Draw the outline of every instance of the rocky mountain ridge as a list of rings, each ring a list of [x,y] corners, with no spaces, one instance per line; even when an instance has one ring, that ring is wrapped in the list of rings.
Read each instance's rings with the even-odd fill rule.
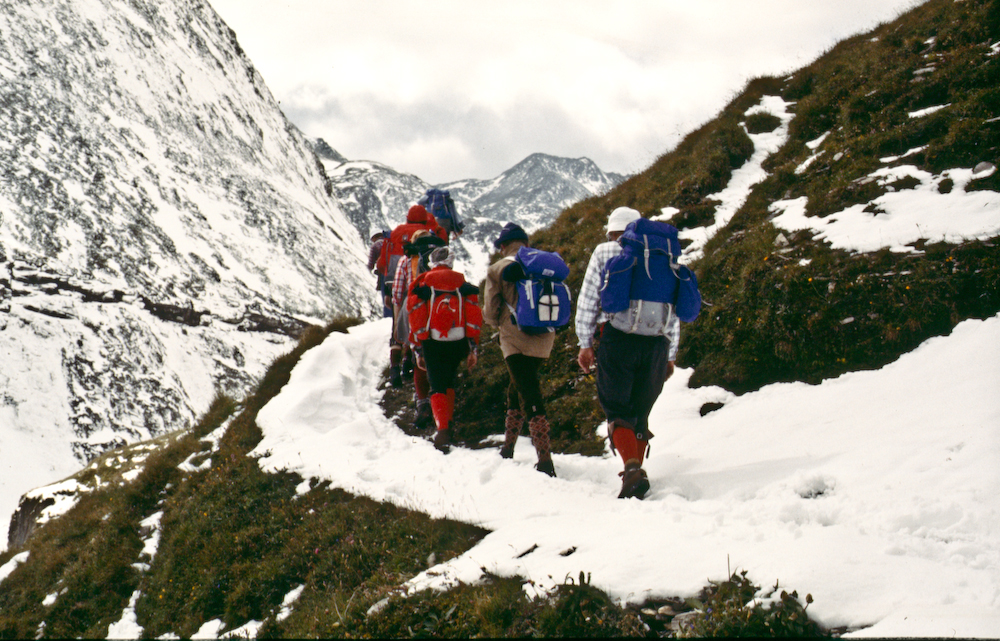
[[[383,164],[370,161],[348,161],[321,139],[312,139],[313,148],[324,164],[331,189],[365,240],[378,229],[390,229],[403,222],[407,210],[431,187],[449,190],[466,224],[465,234],[453,240],[462,269],[476,280],[483,277],[494,239],[505,222],[515,222],[531,233],[551,223],[563,209],[583,199],[605,193],[623,180],[626,176],[604,172],[589,158],[563,158],[540,153],[533,154],[493,179],[487,180],[470,179],[432,185],[415,176],[397,171]]]
[[[0,15],[0,224],[0,434],[0,452],[17,454],[36,464],[5,467],[0,478],[0,509],[11,511],[24,488],[61,477],[103,450],[181,427],[205,410],[217,390],[240,394],[305,326],[338,313],[368,315],[373,308],[364,266],[366,252],[351,223],[329,192],[323,167],[301,133],[288,122],[232,32],[204,0],[182,0],[167,4],[144,0],[57,0],[43,3],[5,3]]]

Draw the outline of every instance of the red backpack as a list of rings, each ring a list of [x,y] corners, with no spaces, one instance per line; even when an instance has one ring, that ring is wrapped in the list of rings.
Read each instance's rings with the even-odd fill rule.
[[[411,335],[411,342],[418,344],[424,340],[453,341],[469,338],[478,343],[482,324],[482,311],[478,304],[479,289],[467,282],[462,274],[443,266],[439,266],[419,275],[413,284],[407,303]]]

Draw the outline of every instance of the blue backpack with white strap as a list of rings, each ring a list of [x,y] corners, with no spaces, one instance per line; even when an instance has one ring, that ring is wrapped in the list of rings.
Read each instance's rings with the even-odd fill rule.
[[[669,224],[642,218],[629,224],[619,240],[623,249],[622,253],[607,262],[601,290],[601,309],[610,315],[612,325],[623,332],[645,335],[661,335],[673,313],[683,322],[693,322],[700,311],[701,299],[695,275],[687,267],[677,263],[681,251],[677,229]]]
[[[512,259],[516,262],[504,270],[503,279],[516,282],[518,299],[516,305],[510,308],[518,328],[529,334],[538,334],[550,332],[569,323],[571,312],[571,295],[568,286],[563,282],[569,273],[569,267],[558,253],[522,246]],[[520,269],[511,269],[516,266]]]

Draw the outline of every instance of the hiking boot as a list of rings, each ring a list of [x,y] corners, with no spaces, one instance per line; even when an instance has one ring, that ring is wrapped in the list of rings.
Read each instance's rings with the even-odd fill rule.
[[[414,422],[414,426],[419,430],[424,430],[433,424],[433,414],[431,406],[429,402],[419,403],[416,410],[416,414]]]
[[[514,451],[514,445],[504,444],[500,450],[500,456],[505,459],[512,459]]]
[[[450,429],[445,429],[441,430],[437,430],[433,440],[434,446],[435,448],[445,454],[450,453]]]
[[[546,474],[551,477],[555,478],[556,476],[553,463],[551,459],[546,459],[548,460],[540,461],[535,465],[535,469]]]
[[[623,479],[621,492],[617,498],[634,498],[643,499],[650,486],[646,472],[641,467],[637,459],[630,459],[625,465],[624,471],[619,474]]]
[[[413,373],[413,366],[414,362],[411,354],[408,352],[404,358],[402,362],[401,367],[402,374],[408,376]]]
[[[403,386],[402,379],[401,371],[399,366],[392,366],[390,369],[390,383],[393,388],[398,389]]]

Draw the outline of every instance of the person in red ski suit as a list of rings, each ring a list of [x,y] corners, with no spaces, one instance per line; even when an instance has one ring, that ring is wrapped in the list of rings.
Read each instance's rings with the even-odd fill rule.
[[[427,230],[447,241],[447,234],[422,205],[414,205],[408,210],[406,222],[394,228],[389,237],[384,243],[377,267],[385,274],[385,287],[383,291],[385,306],[393,310],[393,326],[390,338],[390,383],[397,388],[402,387],[402,377],[404,350],[408,351],[408,346],[397,339],[396,320],[399,310],[393,308],[392,295],[393,281],[399,261],[403,258],[404,246],[411,241],[413,234],[420,230]]]
[[[407,302],[412,344],[417,345],[417,366],[426,370],[429,382],[431,407],[436,427],[434,446],[444,453],[449,453],[452,436],[451,430],[455,404],[455,391],[458,368],[464,361],[469,369],[476,365],[478,343],[482,320],[481,310],[478,305],[478,288],[466,282],[462,274],[452,269],[454,257],[449,247],[445,246],[433,250],[428,259],[429,271],[420,274],[413,283]]]

